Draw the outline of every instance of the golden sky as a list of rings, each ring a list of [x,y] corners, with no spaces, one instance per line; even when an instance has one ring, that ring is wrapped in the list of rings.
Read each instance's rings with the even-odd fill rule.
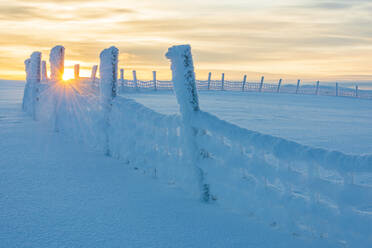
[[[248,74],[248,79],[257,81],[261,75],[274,79],[281,77],[288,79],[323,80],[372,80],[372,0],[259,0],[187,0],[56,0],[0,0],[0,79],[24,79],[24,60],[34,51],[42,51],[44,60],[48,60],[49,50],[56,45],[63,45],[66,49],[66,70],[72,70],[74,63],[80,63],[82,76],[89,75],[91,66],[99,63],[99,54],[102,49],[115,44],[120,50],[120,66],[128,70],[137,69],[139,79],[150,79],[152,70],[158,70],[160,79],[170,79],[169,63],[163,56],[170,45],[189,43],[192,47],[198,78],[206,78],[208,71],[212,71],[215,78],[219,78],[221,72],[226,72],[226,80],[242,78],[244,74]]]

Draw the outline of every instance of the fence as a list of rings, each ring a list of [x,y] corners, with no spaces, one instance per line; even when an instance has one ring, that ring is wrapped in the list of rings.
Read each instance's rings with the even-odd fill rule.
[[[58,78],[53,81],[45,82],[40,81],[38,71],[39,57],[31,55],[31,62],[37,62],[30,68],[26,62],[27,80],[25,91],[33,88],[39,84],[43,86],[36,105],[35,95],[25,93],[24,104],[28,106],[25,110],[56,130],[95,148],[110,156],[122,160],[124,164],[164,182],[177,185],[187,193],[200,197],[203,201],[216,202],[220,205],[243,213],[259,221],[263,221],[272,227],[287,231],[296,236],[301,235],[317,238],[327,238],[346,246],[359,247],[367,247],[372,241],[371,229],[372,215],[372,156],[357,156],[317,149],[279,138],[254,132],[224,121],[199,109],[199,103],[190,46],[176,46],[169,49],[166,56],[171,60],[174,90],[180,109],[180,115],[166,115],[158,113],[132,100],[116,94],[118,67],[118,50],[113,47],[104,50],[101,54],[99,92],[88,87],[84,88],[78,82],[68,84],[60,82]],[[57,48],[51,69],[58,76],[63,69],[63,54],[61,48]],[[265,90],[264,84],[261,83],[254,88]],[[139,89],[142,85],[141,81],[134,81]],[[210,87],[218,87],[210,81]],[[230,82],[226,81],[224,87],[228,86]]]
[[[299,79],[297,85],[290,84],[286,85],[282,85],[282,79],[279,80],[277,84],[273,83],[264,83],[263,77],[260,82],[246,82],[247,77],[245,75],[242,81],[231,81],[225,80],[224,73],[221,80],[211,80],[211,73],[209,73],[208,80],[196,80],[196,85],[198,90],[212,90],[216,91],[220,90],[227,91],[258,92],[282,93],[293,94],[318,95],[331,96],[354,97],[369,99],[372,99],[372,90],[360,90],[357,84],[354,89],[345,87],[339,87],[339,83],[335,83],[335,86],[325,85],[320,85],[320,82],[315,83],[314,85],[308,84],[301,85],[300,81]],[[119,83],[121,91],[131,91],[135,90],[140,91],[163,90],[173,90],[173,85],[172,81],[162,81],[156,80],[156,71],[153,71],[154,79],[145,81],[138,80],[136,75],[136,80],[124,79],[124,77],[120,78]]]

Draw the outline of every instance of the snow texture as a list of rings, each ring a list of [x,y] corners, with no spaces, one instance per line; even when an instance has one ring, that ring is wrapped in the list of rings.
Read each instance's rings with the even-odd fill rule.
[[[203,204],[189,197],[174,184],[166,184],[157,179],[151,171],[126,165],[121,161],[105,156],[73,139],[69,130],[58,133],[52,132],[46,122],[34,122],[26,115],[20,111],[24,82],[5,82],[0,80],[0,208],[0,246],[8,248],[27,247],[31,248],[88,247],[130,247],[134,248],[151,247],[156,248],[173,247],[186,248],[213,247],[217,248],[232,247],[280,248],[295,247],[346,247],[326,238],[309,238],[295,236],[251,217],[224,209],[217,204]],[[53,86],[49,85],[45,93],[50,93]],[[82,122],[84,114],[76,112]],[[146,116],[160,116],[155,114],[142,113]],[[165,129],[166,122],[161,122],[161,128]],[[92,126],[84,122],[85,129]],[[77,128],[77,122],[72,125]],[[163,163],[164,167],[171,167]],[[43,101],[49,98],[45,96]]]

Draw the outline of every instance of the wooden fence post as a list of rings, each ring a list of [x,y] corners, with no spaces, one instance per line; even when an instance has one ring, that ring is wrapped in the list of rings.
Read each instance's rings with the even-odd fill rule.
[[[264,80],[264,75],[263,77],[262,75],[260,84],[259,88],[259,92],[262,92]]]
[[[320,82],[318,81],[317,80],[316,86],[316,90],[315,94],[318,95],[319,95],[319,86]]]
[[[151,72],[153,73],[153,78],[154,90],[157,91],[157,82],[156,71]]]
[[[112,106],[112,100],[116,97],[117,93],[117,78],[118,60],[118,56],[119,50],[113,46],[103,50],[100,55],[100,101],[103,111],[105,139],[104,149],[105,155],[110,156],[111,154],[110,147],[108,130],[110,126],[110,122],[109,118]]]
[[[226,74],[222,73],[221,84],[221,88],[222,92],[224,89],[224,79],[225,75]]]
[[[29,67],[30,75],[29,79],[30,78],[32,97],[32,116],[35,121],[37,119],[36,114],[36,105],[38,104],[39,100],[39,90],[41,78],[41,53],[39,52],[34,52],[31,54]]]
[[[211,72],[209,72],[208,75],[208,90],[210,90],[211,78]]]
[[[277,92],[278,93],[280,93],[280,89],[282,81],[282,79],[280,79],[278,83]]]
[[[48,80],[47,75],[46,61],[44,60],[43,59],[41,66],[41,79],[42,81],[46,81]]]
[[[77,80],[80,78],[80,65],[79,64],[75,64],[74,67],[74,79]]]
[[[26,73],[26,84],[24,92],[24,97],[22,105],[24,111],[31,115],[34,120],[37,120],[36,113],[36,106],[39,101],[39,90],[41,78],[41,52],[33,52],[30,58],[25,61]]]
[[[242,90],[244,93],[246,81],[247,75],[244,75],[242,85]]]
[[[63,80],[64,66],[64,62],[65,48],[62,46],[56,46],[51,49],[49,57],[50,65],[50,69],[51,73],[50,78],[53,83],[57,83]],[[53,113],[54,117],[54,131],[57,132],[59,131],[59,103],[62,99],[58,96],[58,92],[54,92],[54,97],[53,101],[54,109]]]
[[[92,67],[91,77],[91,81],[92,79],[93,83],[96,79],[96,75],[98,67],[99,66],[95,65]]]
[[[31,107],[32,101],[31,103],[32,95],[32,91],[30,79],[31,74],[30,71],[30,58],[29,58],[24,61],[25,66],[26,78],[26,84],[24,89],[24,93],[22,105],[22,110],[29,113],[32,106]]]
[[[296,94],[298,94],[299,89],[300,85],[300,79],[298,79],[297,84],[296,90]]]
[[[199,130],[192,126],[192,120],[195,119],[200,111],[197,91],[193,61],[191,51],[191,47],[188,45],[180,45],[169,48],[166,57],[171,60],[172,78],[173,83],[182,118],[183,126],[183,133],[185,140],[185,151],[189,158],[186,158],[185,161],[190,161],[192,166],[194,166],[200,189],[202,192],[202,197],[203,201],[209,201],[210,198],[209,185],[205,183],[205,176],[203,170],[198,165],[198,161],[202,159],[201,153],[196,141]]]
[[[358,85],[356,85],[355,90],[355,96],[358,97],[359,97],[359,92]]]
[[[121,87],[124,87],[124,70],[122,67],[120,70],[120,83]]]
[[[336,96],[340,95],[339,94],[339,91],[338,82],[336,82]]]
[[[120,70],[120,81],[123,82],[124,80],[124,70],[122,67]]]
[[[133,80],[135,87],[136,90],[138,90],[138,83],[137,79],[136,70],[133,70],[132,72],[133,76]]]
[[[50,76],[52,81],[55,82],[61,81],[63,78],[64,68],[64,64],[65,48],[62,46],[56,46],[51,49],[49,60],[50,60],[50,64],[51,74]]]

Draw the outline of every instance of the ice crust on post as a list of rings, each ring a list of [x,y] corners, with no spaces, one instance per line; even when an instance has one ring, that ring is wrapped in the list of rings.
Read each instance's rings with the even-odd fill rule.
[[[22,108],[25,112],[29,112],[31,105],[31,91],[30,74],[30,58],[24,61],[25,66],[26,78],[26,83],[24,91],[24,95],[23,99]]]
[[[51,49],[49,61],[50,61],[50,67],[51,73],[50,77],[52,81],[56,82],[57,81],[61,81],[63,76],[64,70],[64,64],[65,48],[62,46],[56,46]]]
[[[47,71],[46,62],[44,59],[42,62],[42,68],[41,66],[42,71],[41,74],[41,80],[43,81],[47,81],[48,77],[47,79]]]
[[[41,52],[32,52],[30,59],[25,60],[26,80],[26,84],[24,92],[24,97],[22,105],[23,110],[32,115],[33,119],[36,120],[36,105],[39,100],[39,91],[41,76]]]
[[[117,76],[118,60],[118,56],[119,50],[113,46],[109,48],[102,51],[100,55],[100,69],[99,67],[100,73],[100,95],[101,103],[104,107],[108,107],[111,103],[112,99],[116,96],[117,92]]]
[[[117,93],[117,81],[118,59],[118,55],[119,51],[116,47],[112,46],[112,47],[103,50],[100,55],[100,100],[103,112],[105,136],[105,142],[104,149],[107,156],[111,155],[109,144],[109,137],[108,130],[110,126],[109,116],[112,106],[112,100],[116,97]]]
[[[180,112],[182,117],[185,147],[185,152],[195,169],[195,175],[197,178],[200,189],[202,193],[202,201],[209,201],[210,198],[209,185],[205,183],[204,173],[198,165],[198,162],[201,158],[201,153],[198,147],[196,139],[197,138],[198,130],[191,125],[193,118],[197,118],[196,114],[200,111],[196,85],[194,68],[190,45],[177,45],[179,46],[174,46],[168,49],[166,56],[171,61],[172,79],[177,100],[180,107]]]
[[[188,45],[181,45],[177,46],[174,46],[168,49],[168,52],[166,53],[166,57],[171,60],[172,79],[177,99],[180,106],[180,110],[182,117],[187,119],[192,117],[193,113],[200,110],[195,80],[195,76],[193,63],[191,51],[191,47]]]
[[[99,66],[95,65],[92,67],[91,78],[91,79],[93,82],[96,78],[97,67]]]

